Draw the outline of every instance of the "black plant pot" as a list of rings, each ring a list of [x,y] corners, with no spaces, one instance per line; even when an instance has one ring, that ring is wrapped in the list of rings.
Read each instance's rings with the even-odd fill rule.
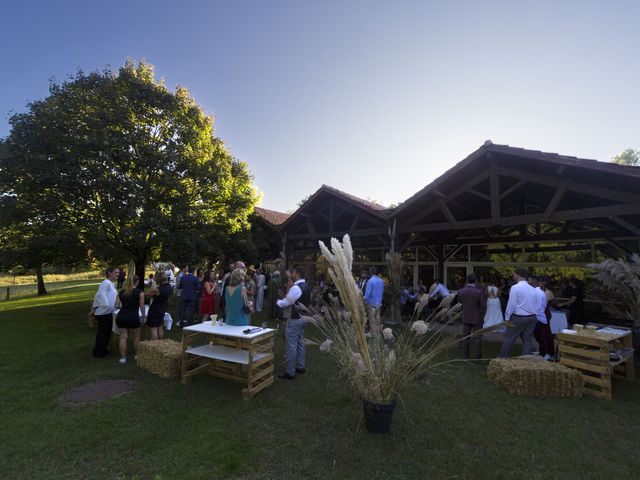
[[[363,411],[366,430],[371,433],[389,433],[391,425],[392,417],[396,402],[394,401],[382,404],[369,402],[367,400],[363,400]]]

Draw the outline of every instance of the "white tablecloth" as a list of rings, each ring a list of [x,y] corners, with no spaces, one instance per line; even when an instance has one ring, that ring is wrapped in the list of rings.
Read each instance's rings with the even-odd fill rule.
[[[164,326],[167,330],[171,330],[173,321],[171,315],[166,311],[164,318]],[[119,335],[120,332],[118,326],[117,328],[116,319],[117,314],[120,310],[118,309],[114,311],[113,316],[112,331]],[[145,319],[149,309],[149,305],[145,305]]]
[[[556,334],[567,328],[568,325],[566,313],[560,310],[552,310],[551,313],[552,317],[551,318],[551,323],[550,327],[551,329],[551,333],[555,335]]]

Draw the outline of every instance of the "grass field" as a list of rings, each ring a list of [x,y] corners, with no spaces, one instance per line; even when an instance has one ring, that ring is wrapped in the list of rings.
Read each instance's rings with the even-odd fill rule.
[[[90,280],[101,279],[103,276],[103,272],[97,270],[84,272],[61,274],[45,274],[43,275],[45,283],[54,282],[67,282],[83,280]],[[23,275],[15,276],[5,273],[0,273],[0,287],[14,285],[34,284],[37,282],[36,275]]]
[[[633,479],[640,471],[638,444],[640,437],[640,389],[636,383],[616,382],[613,402],[591,398],[575,400],[515,397],[487,382],[484,363],[452,363],[432,373],[426,381],[410,384],[394,414],[392,435],[370,435],[360,425],[361,408],[354,394],[336,375],[332,361],[314,347],[308,347],[307,373],[291,381],[277,380],[275,384],[249,401],[242,401],[239,385],[203,376],[185,387],[177,380],[163,380],[137,368],[133,360],[120,367],[116,358],[94,359],[91,354],[95,331],[86,328],[86,312],[95,287],[81,287],[40,298],[22,299],[0,303],[0,413],[0,470],[2,479],[215,479],[220,478],[281,479],[315,478],[456,479]],[[121,378],[137,381],[136,391],[113,399],[81,407],[67,406],[58,400],[67,389],[98,380]],[[486,345],[485,355],[495,355],[496,346]],[[278,337],[276,354],[281,360],[282,346]]]

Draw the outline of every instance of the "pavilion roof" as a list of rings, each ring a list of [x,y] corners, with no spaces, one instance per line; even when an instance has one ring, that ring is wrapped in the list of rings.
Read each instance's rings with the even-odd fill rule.
[[[268,223],[274,226],[278,226],[286,221],[290,216],[289,214],[272,210],[259,207],[255,207],[254,212],[260,217]]]
[[[388,216],[392,217],[410,207],[422,199],[425,195],[436,192],[442,184],[450,183],[451,179],[474,169],[473,165],[483,161],[491,154],[504,155],[530,162],[541,162],[548,165],[553,164],[563,167],[568,167],[589,172],[597,175],[598,173],[611,174],[636,179],[640,179],[640,167],[623,165],[595,160],[563,155],[556,153],[527,149],[506,145],[494,144],[491,140],[487,140],[483,145],[429,184],[396,207],[388,212]]]

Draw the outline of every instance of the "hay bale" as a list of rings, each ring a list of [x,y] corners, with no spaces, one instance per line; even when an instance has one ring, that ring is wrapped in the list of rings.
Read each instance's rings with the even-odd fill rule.
[[[179,376],[181,371],[182,349],[181,343],[171,340],[165,339],[163,340],[152,340],[140,342],[137,357],[137,362],[138,366],[163,378],[174,378]]]
[[[562,397],[581,397],[583,388],[583,380],[580,372],[557,363],[549,362],[538,356],[526,356],[506,359],[500,358],[492,359],[487,370],[488,379],[493,383],[503,387],[510,393],[518,395]]]

